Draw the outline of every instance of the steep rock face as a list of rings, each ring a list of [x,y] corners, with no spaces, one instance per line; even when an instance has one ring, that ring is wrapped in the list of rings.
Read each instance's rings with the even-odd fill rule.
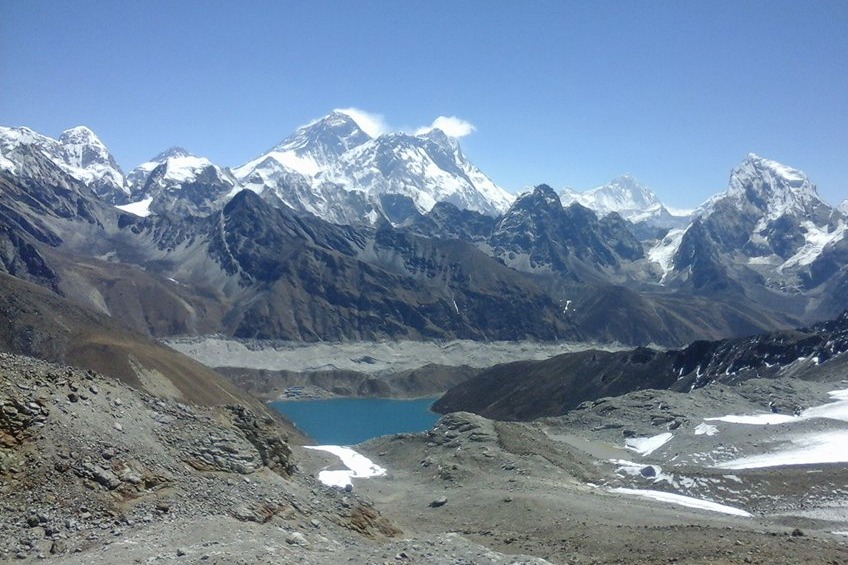
[[[0,171],[0,255],[2,262],[2,271],[58,291],[59,275],[46,259],[40,247],[57,247],[65,243],[72,245],[83,244],[89,232],[100,230],[114,218],[111,210],[94,199],[89,190],[82,182],[69,175],[65,169],[34,144],[21,144],[12,154],[19,159],[15,167],[22,174]],[[93,251],[98,245],[88,244]]]
[[[490,241],[494,254],[508,265],[521,270],[551,270],[565,275],[575,280],[583,280],[605,270],[612,271],[618,268],[623,260],[639,260],[643,255],[642,246],[626,228],[618,215],[599,221],[592,211],[575,203],[564,210],[556,193],[548,185],[540,185],[531,192],[520,196],[494,228]]]
[[[804,235],[812,229],[836,228],[839,219],[833,217],[833,209],[819,199],[814,186],[802,172],[752,154],[731,173],[728,190],[707,202],[699,211],[712,238],[724,252],[741,250],[747,257],[763,257],[776,256],[785,261],[789,260],[805,242]]]
[[[221,224],[224,230],[221,242],[211,250],[225,268],[253,284],[254,296],[237,304],[224,321],[232,334],[240,337],[306,339],[370,339],[386,337],[515,339],[534,335],[543,340],[570,333],[567,325],[558,318],[556,305],[543,291],[520,275],[501,266],[470,245],[459,241],[441,242],[397,232],[388,226],[375,232],[330,224],[317,219],[298,217],[283,209],[273,209],[249,191],[238,195],[224,208]]]
[[[686,281],[694,291],[710,294],[724,292],[742,292],[740,285],[731,279],[721,261],[719,251],[712,246],[708,229],[704,227],[700,219],[696,219],[690,228],[684,233],[677,252],[674,258],[674,266],[678,273],[684,273],[689,275]],[[680,275],[679,280],[683,280],[684,276]]]
[[[463,210],[448,202],[439,202],[426,214],[422,215],[418,214],[409,216],[402,226],[422,236],[456,239],[473,242],[486,242],[491,235],[498,219],[487,215],[469,210]]]

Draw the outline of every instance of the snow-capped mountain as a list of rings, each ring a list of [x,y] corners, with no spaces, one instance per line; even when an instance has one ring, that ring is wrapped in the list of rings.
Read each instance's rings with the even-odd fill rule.
[[[686,227],[691,218],[688,211],[672,211],[662,203],[651,189],[643,185],[630,174],[624,174],[599,187],[582,192],[567,188],[563,189],[559,194],[564,206],[576,202],[592,210],[601,218],[615,211],[623,218],[635,224],[644,223],[653,227],[674,228]]]
[[[847,199],[843,201],[837,206],[837,210],[841,212],[844,215],[848,216],[848,199]]]
[[[299,212],[308,213],[337,224],[350,224],[375,221],[379,216],[364,190],[346,190],[331,178],[339,159],[347,150],[372,140],[347,113],[334,112],[327,116],[304,126],[266,153],[232,171],[242,186],[255,192],[270,202],[283,204]]]
[[[823,281],[821,272],[833,273],[833,269],[815,264],[841,263],[830,256],[840,252],[847,225],[844,216],[820,199],[813,184],[802,171],[750,153],[745,160],[732,171],[727,190],[711,198],[696,211],[696,219],[680,238],[672,260],[674,274],[669,279],[697,281],[704,286],[731,279],[741,282],[753,276],[765,279],[769,287],[780,292],[796,292],[798,286],[814,287]],[[670,249],[666,248],[661,255],[667,258]]]
[[[361,129],[354,119],[346,113],[335,111],[325,117],[299,128],[296,132],[266,153],[234,170],[237,177],[243,178],[258,168],[261,172],[268,159],[273,161],[308,178],[317,177],[332,168],[338,160],[346,151],[370,141],[371,137]]]
[[[58,140],[39,134],[26,127],[0,127],[0,168],[25,176],[38,179],[39,173],[32,165],[36,162],[27,157],[28,152],[36,151],[45,156],[69,175],[84,184],[99,198],[111,203],[126,203],[130,194],[120,168],[101,140],[88,127],[80,126],[64,131]]]
[[[126,211],[143,217],[151,213],[162,214],[204,216],[222,207],[226,200],[240,190],[241,186],[230,171],[214,164],[207,158],[194,156],[183,148],[174,147],[135,168],[127,177],[132,187],[133,203],[118,207]]]
[[[298,210],[304,210],[330,221],[345,223],[376,219],[373,208],[379,208],[381,195],[396,194],[410,197],[421,212],[429,211],[438,201],[449,201],[460,207],[496,216],[506,210],[513,199],[509,193],[498,187],[463,155],[456,140],[435,129],[419,135],[392,133],[372,138],[347,113],[336,111],[299,129],[291,136],[266,153],[233,171],[243,186],[267,197],[275,198]],[[339,209],[340,204],[352,206],[348,211]]]
[[[439,201],[450,202],[459,207],[494,216],[506,211],[513,199],[511,195],[496,185],[464,156],[456,140],[448,136],[438,129],[432,129],[426,133],[418,135],[399,133],[385,134],[345,153],[342,157],[336,172],[341,183],[349,189],[363,189],[370,195],[400,194],[410,197],[421,212],[427,212]]]
[[[795,255],[803,249],[811,260],[809,244],[826,244],[840,228],[842,222],[833,214],[834,209],[819,198],[815,186],[803,172],[771,160],[750,153],[745,160],[731,172],[728,190],[715,196],[699,208],[697,214],[706,219],[715,217],[714,225],[719,228],[718,221],[741,220],[743,225],[727,225],[719,241],[739,248],[749,257],[763,261],[780,258],[788,267],[802,259]]]

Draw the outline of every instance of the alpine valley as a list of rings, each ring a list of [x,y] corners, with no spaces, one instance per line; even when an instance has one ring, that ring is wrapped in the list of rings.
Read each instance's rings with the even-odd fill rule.
[[[0,531],[0,560],[66,563],[388,563],[842,563],[846,560],[848,459],[848,204],[828,205],[802,171],[750,153],[731,169],[727,187],[693,210],[673,210],[630,174],[585,192],[542,184],[513,196],[466,158],[457,140],[437,128],[370,136],[350,111],[338,110],[310,123],[242,165],[229,168],[176,146],[125,172],[93,130],[77,126],[54,139],[23,127],[0,127]],[[433,408],[444,414],[431,430],[374,438],[356,447],[318,446],[262,400],[304,396],[441,397]]]

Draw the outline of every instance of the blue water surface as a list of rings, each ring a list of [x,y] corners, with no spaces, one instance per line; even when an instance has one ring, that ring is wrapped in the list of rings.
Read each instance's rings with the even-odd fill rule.
[[[300,430],[307,434],[320,444],[327,445],[353,445],[381,435],[424,431],[432,427],[440,416],[429,409],[436,398],[405,400],[378,398],[335,398],[319,400],[285,401],[272,402],[271,406],[294,422]]]

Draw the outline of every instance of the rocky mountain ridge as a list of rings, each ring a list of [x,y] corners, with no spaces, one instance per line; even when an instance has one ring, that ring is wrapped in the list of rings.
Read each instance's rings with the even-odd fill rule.
[[[2,130],[3,270],[89,303],[97,309],[129,320],[138,331],[161,335],[207,331],[265,339],[339,339],[424,338],[523,339],[591,338],[641,344],[679,345],[698,338],[715,338],[808,323],[844,310],[848,255],[844,216],[816,198],[814,186],[799,172],[752,155],[733,172],[727,194],[710,202],[687,228],[642,230],[614,212],[601,217],[577,203],[564,207],[556,192],[544,185],[520,196],[498,217],[458,207],[449,200],[460,194],[465,205],[486,191],[454,141],[435,129],[418,135],[390,134],[371,139],[347,114],[335,113],[306,127],[245,168],[230,171],[180,149],[169,150],[126,176],[138,201],[115,206],[73,166],[104,167],[109,155],[98,150],[83,159],[80,142],[91,137],[82,130],[66,136],[67,150],[57,141],[20,130]],[[99,262],[124,264],[127,276],[145,278],[143,298],[136,289],[132,316],[105,283],[109,269]],[[427,198],[409,188],[412,176],[435,173],[427,160],[474,190],[439,180]],[[180,296],[164,324],[144,315],[150,294]],[[356,190],[327,172],[330,161],[361,180],[377,174],[380,188]],[[91,266],[79,273],[68,258]],[[635,190],[635,183],[623,178],[618,187]],[[314,217],[333,211],[334,223]],[[253,190],[240,190],[248,178]],[[691,316],[701,311],[699,325]]]
[[[644,389],[666,389],[685,393],[708,385],[735,384],[757,378],[777,379],[785,377],[825,381],[835,381],[848,367],[848,310],[834,320],[797,330],[767,333],[745,338],[695,342],[682,349],[664,351],[646,348],[618,352],[590,351],[563,354],[544,361],[526,361],[496,366],[454,387],[434,404],[434,410],[441,412],[468,411],[492,418],[508,420],[531,420],[542,417],[562,415],[583,403]],[[793,407],[777,406],[775,410],[791,411]]]

